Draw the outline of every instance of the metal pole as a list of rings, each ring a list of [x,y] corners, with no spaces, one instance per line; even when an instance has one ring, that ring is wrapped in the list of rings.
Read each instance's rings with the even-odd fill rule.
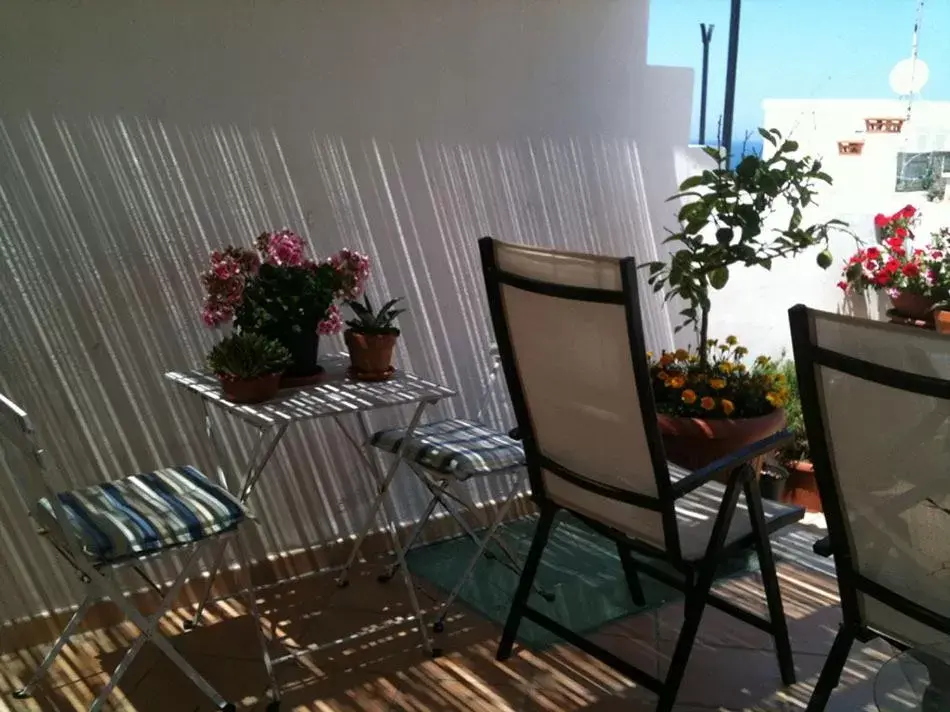
[[[722,124],[722,134],[720,138],[720,146],[726,150],[727,161],[731,159],[731,155],[735,97],[736,73],[738,54],[741,4],[741,0],[731,0],[730,26],[729,34],[725,97]]]
[[[707,26],[703,23],[700,24],[703,49],[700,102],[699,133],[699,145],[705,145],[705,134],[706,118],[708,83],[709,51],[714,25],[709,25],[707,30]]]

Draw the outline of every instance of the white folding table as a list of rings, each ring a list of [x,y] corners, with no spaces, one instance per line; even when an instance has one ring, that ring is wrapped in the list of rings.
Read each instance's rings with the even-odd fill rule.
[[[444,398],[456,395],[454,390],[398,369],[392,379],[382,382],[357,381],[347,377],[348,356],[341,354],[319,360],[325,372],[320,381],[313,385],[283,390],[274,398],[261,404],[247,405],[233,403],[225,398],[218,379],[206,371],[168,372],[165,377],[188,392],[199,397],[204,410],[206,430],[217,460],[218,476],[223,486],[230,486],[224,470],[226,460],[222,440],[213,426],[212,407],[247,422],[258,430],[258,436],[237,494],[243,503],[248,500],[281,440],[293,423],[324,418],[331,418],[373,477],[372,490],[384,493],[392,481],[400,462],[399,457],[393,459],[387,472],[383,472],[377,455],[367,452],[371,431],[367,416],[369,411],[400,406],[415,406],[403,442],[407,444],[426,407]],[[382,507],[412,609],[421,632],[426,652],[432,652],[419,602],[405,562],[388,496],[377,497],[377,507],[367,513],[367,520],[359,531],[366,532]],[[199,620],[225,555],[226,546],[223,542],[215,553],[207,589],[192,620],[185,627],[192,628]],[[356,436],[344,422],[347,416],[356,420]]]

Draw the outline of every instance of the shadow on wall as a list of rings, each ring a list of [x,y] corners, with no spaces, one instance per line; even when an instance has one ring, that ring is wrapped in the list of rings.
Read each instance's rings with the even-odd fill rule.
[[[649,259],[655,254],[635,143],[611,139],[527,139],[487,144],[357,140],[321,135],[284,139],[272,130],[240,130],[233,126],[186,127],[131,117],[39,121],[28,115],[19,120],[0,119],[0,265],[11,278],[0,281],[2,344],[0,390],[27,406],[45,444],[70,485],[89,483],[166,463],[192,462],[213,472],[212,455],[204,439],[200,408],[162,382],[163,371],[196,366],[217,337],[200,323],[201,287],[198,278],[211,250],[248,241],[264,230],[288,226],[303,234],[318,257],[346,245],[368,253],[373,261],[370,296],[405,295],[412,312],[405,321],[399,365],[458,388],[461,396],[440,407],[442,413],[473,414],[488,369],[489,321],[483,298],[476,240],[484,233],[517,242]],[[258,554],[302,547],[349,535],[364,512],[366,496],[355,462],[325,428],[312,424],[287,437],[253,503],[264,523]],[[17,590],[2,591],[2,619],[72,603],[74,596],[24,519],[21,504],[11,498],[0,502],[0,564],[22,572]],[[655,344],[669,344],[669,323],[648,287],[643,294],[648,339]],[[240,424],[223,423],[233,471],[250,457],[251,433]],[[412,519],[426,500],[413,490],[399,492],[399,518]],[[494,420],[504,420],[505,398],[498,388],[491,408]],[[407,416],[396,412],[374,419],[380,428]],[[323,349],[342,350],[340,341]]]

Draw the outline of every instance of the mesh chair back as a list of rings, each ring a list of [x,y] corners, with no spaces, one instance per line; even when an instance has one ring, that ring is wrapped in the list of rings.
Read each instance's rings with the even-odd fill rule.
[[[662,450],[649,383],[633,261],[517,246],[484,238],[481,246],[490,306],[505,373],[526,451],[534,496],[550,499],[560,506],[630,534],[658,548],[666,549],[664,518],[659,498],[669,486],[669,475]]]
[[[791,314],[795,355],[808,435],[842,586],[842,600],[846,616],[851,615],[862,626],[916,646],[941,640],[941,626],[950,634],[950,474],[950,339],[923,330],[795,308]]]

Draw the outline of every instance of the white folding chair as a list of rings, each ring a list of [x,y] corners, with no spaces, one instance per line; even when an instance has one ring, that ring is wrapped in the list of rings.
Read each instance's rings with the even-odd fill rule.
[[[520,575],[521,564],[499,535],[499,530],[527,480],[523,448],[513,432],[507,433],[482,423],[489,404],[500,366],[495,346],[490,353],[491,367],[474,419],[451,418],[416,426],[408,443],[403,444],[405,428],[394,428],[380,431],[371,436],[370,445],[398,457],[428,490],[430,498],[422,517],[414,526],[406,543],[401,546],[404,555],[411,549],[437,508],[441,506],[458,524],[475,545],[476,549],[448,597],[441,603],[433,625],[433,632],[443,632],[447,614],[483,555],[495,558],[488,546],[494,542],[503,556],[502,563]],[[484,509],[477,506],[466,486],[469,480],[487,477],[507,479],[504,497],[492,516]],[[341,585],[345,585],[347,573],[357,556],[368,529],[358,539],[338,580]],[[479,519],[483,529],[481,535],[470,526],[463,514],[467,510]],[[380,487],[372,510],[378,510],[392,480]],[[395,562],[378,578],[382,583],[390,580],[399,569]],[[548,600],[553,600],[553,594],[538,589],[539,594]]]
[[[950,641],[950,427],[950,339],[936,332],[815,311],[800,305],[790,309],[790,323],[802,410],[829,535],[815,546],[818,553],[835,558],[843,621],[808,704],[809,712],[824,710],[838,682],[854,641],[881,637],[902,650],[909,648],[927,666],[926,648]],[[946,681],[946,665],[934,668]],[[942,681],[931,674],[931,683]]]
[[[191,466],[169,467],[67,491],[56,492],[49,481],[45,452],[37,445],[35,433],[25,410],[0,394],[0,443],[12,445],[28,466],[10,468],[25,475],[16,482],[40,534],[75,571],[87,590],[85,598],[26,685],[14,694],[17,699],[29,698],[83,619],[92,604],[101,596],[109,597],[141,631],[88,711],[99,711],[147,641],[159,648],[220,710],[233,712],[236,707],[225,700],[194,668],[157,629],[161,619],[178,598],[188,572],[206,546],[230,537],[235,542],[246,583],[244,593],[255,624],[272,692],[269,712],[279,708],[279,693],[258,611],[246,550],[239,534],[249,520],[249,514],[238,500]],[[161,606],[151,615],[145,616],[126,598],[114,578],[115,571],[129,567],[161,596]],[[144,561],[173,551],[185,554],[185,563],[175,580],[164,590],[140,568]]]
[[[707,603],[773,636],[782,681],[789,685],[796,681],[792,655],[769,536],[803,517],[804,509],[762,501],[752,462],[791,439],[784,431],[690,473],[666,461],[651,389],[634,260],[522,247],[483,237],[480,248],[488,301],[506,380],[525,449],[533,499],[540,509],[539,520],[496,655],[502,661],[511,655],[520,624],[525,617],[659,695],[657,712],[672,711]],[[531,605],[531,588],[559,512],[567,513],[614,542],[634,603],[643,602],[638,571],[685,592],[684,622],[663,679],[626,661],[575,632]],[[751,549],[757,550],[769,616],[759,616],[711,590],[720,564],[730,555]],[[715,481],[722,474],[728,478],[725,486]]]

